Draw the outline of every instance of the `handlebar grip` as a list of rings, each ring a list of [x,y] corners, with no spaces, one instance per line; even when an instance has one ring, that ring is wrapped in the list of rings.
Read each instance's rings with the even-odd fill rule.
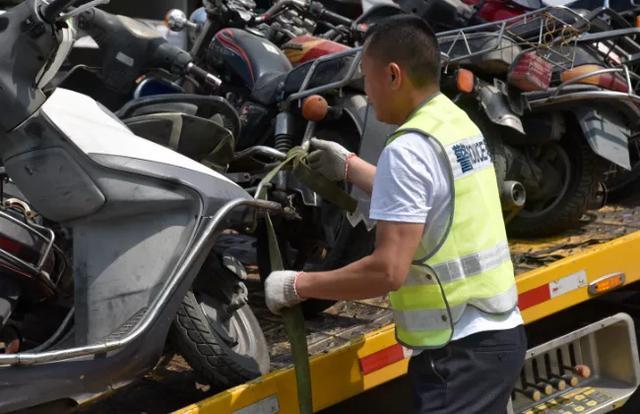
[[[222,84],[222,80],[191,62],[187,65],[186,72],[194,77],[199,80],[203,81],[213,87],[218,88]]]
[[[168,69],[175,73],[183,74],[184,73],[191,75],[198,80],[206,83],[214,88],[218,88],[221,84],[222,80],[205,70],[195,64],[191,55],[182,49],[172,45],[165,41],[162,42],[155,51],[153,60],[155,64]]]
[[[320,18],[324,18],[330,23],[338,25],[352,26],[352,20],[329,10],[320,2],[315,1],[310,4],[310,11],[314,14]]]
[[[321,17],[326,18],[329,22],[334,24],[341,25],[349,26],[352,24],[352,20],[326,9],[325,9],[321,15]]]
[[[45,4],[40,6],[39,11],[42,19],[51,24],[56,22],[58,15],[65,9],[80,0],[52,0],[49,4]]]

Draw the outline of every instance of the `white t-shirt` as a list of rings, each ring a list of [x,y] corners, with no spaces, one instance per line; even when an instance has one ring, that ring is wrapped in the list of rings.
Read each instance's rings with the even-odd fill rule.
[[[439,237],[446,228],[452,210],[451,189],[452,183],[446,173],[447,167],[444,160],[437,155],[442,151],[436,142],[415,133],[407,133],[397,138],[384,148],[378,162],[371,200],[370,218],[374,220],[414,223],[425,223],[425,237]],[[518,309],[504,314],[490,314],[468,305],[462,316],[454,325],[453,341],[479,332],[510,329],[524,323]]]

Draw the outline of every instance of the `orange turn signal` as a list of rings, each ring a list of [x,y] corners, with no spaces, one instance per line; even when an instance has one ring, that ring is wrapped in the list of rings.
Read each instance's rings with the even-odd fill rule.
[[[318,122],[322,121],[327,116],[329,108],[328,104],[325,98],[319,95],[312,95],[304,99],[302,106],[302,114],[305,119],[309,121]]]
[[[635,24],[636,27],[640,27],[640,15],[638,15],[637,17],[636,15]]]
[[[475,78],[474,73],[466,69],[459,69],[456,74],[456,87],[460,92],[469,93],[473,92],[475,83]]]
[[[604,293],[612,290],[624,285],[625,279],[625,274],[621,272],[604,276],[590,283],[588,290],[591,295],[595,295]]]

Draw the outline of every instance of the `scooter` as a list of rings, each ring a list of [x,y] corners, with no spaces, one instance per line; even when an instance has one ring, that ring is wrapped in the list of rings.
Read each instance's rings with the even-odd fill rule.
[[[53,324],[47,336],[11,342],[0,355],[0,411],[48,407],[61,402],[84,403],[130,383],[152,369],[162,355],[171,326],[175,321],[194,341],[194,349],[207,348],[202,362],[217,366],[221,344],[208,343],[212,328],[205,317],[193,318],[191,312],[209,309],[215,318],[222,309],[246,319],[250,314],[239,283],[231,282],[232,300],[221,308],[212,306],[222,298],[214,295],[216,286],[227,283],[229,263],[216,267],[212,250],[218,233],[227,228],[245,229],[254,225],[260,211],[288,214],[278,203],[254,200],[247,192],[217,172],[171,150],[136,136],[110,112],[87,96],[61,88],[44,93],[43,88],[59,68],[72,45],[67,19],[91,7],[94,2],[70,9],[76,0],[27,0],[0,16],[0,40],[5,47],[0,51],[0,100],[4,104],[0,121],[0,154],[7,174],[25,197],[21,200],[5,200],[0,211],[3,220],[30,236],[21,239],[3,231],[0,262],[18,269],[14,272],[0,271],[0,280],[15,288],[2,290],[0,330],[12,325],[39,325],[35,314],[25,313],[22,298],[39,286],[47,286],[48,298],[37,303],[40,310]],[[65,288],[50,269],[51,251],[57,251],[55,233],[42,224],[56,223],[71,236],[70,254],[71,296],[64,296]],[[221,383],[252,371],[256,375],[268,369],[268,358],[242,355],[220,368]],[[166,55],[180,61],[185,72],[202,79],[212,76],[168,47]],[[259,354],[264,342],[260,329],[242,333],[251,340],[242,346]],[[35,239],[37,256],[26,255],[19,240]],[[24,219],[17,219],[16,210],[25,212]],[[53,314],[47,306],[64,310]],[[212,302],[198,299],[213,295]]]

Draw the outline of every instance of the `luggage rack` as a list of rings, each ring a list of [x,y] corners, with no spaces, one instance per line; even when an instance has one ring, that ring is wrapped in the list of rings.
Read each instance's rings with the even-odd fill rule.
[[[449,65],[463,63],[467,60],[490,54],[500,55],[502,60],[513,61],[523,50],[534,50],[553,65],[566,69],[572,68],[575,60],[575,47],[581,35],[591,27],[590,21],[576,12],[566,7],[548,7],[505,20],[438,33],[437,37],[440,43],[443,69],[446,71]],[[306,73],[299,89],[287,97],[286,101],[293,102],[314,94],[341,88],[351,83],[358,75],[362,51],[362,47],[357,47],[345,51],[323,56],[313,61]],[[345,63],[337,72],[333,81],[312,87],[314,75],[322,71],[324,65],[341,61]]]
[[[576,40],[576,46],[589,51],[593,54],[601,57],[603,65],[600,69],[595,69],[565,81],[544,91],[525,92],[523,95],[528,105],[533,109],[547,105],[573,101],[577,99],[590,100],[599,100],[618,99],[626,103],[631,111],[640,117],[640,29],[635,27],[594,33],[583,33]],[[624,84],[626,88],[617,90],[597,85],[594,80],[603,75],[617,76]]]
[[[351,83],[358,76],[362,51],[362,47],[356,47],[340,52],[322,56],[314,60],[307,71],[298,91],[289,95],[286,100],[290,102],[302,99],[311,95],[321,93],[333,89],[339,89]],[[311,86],[313,77],[317,73],[322,71],[322,65],[330,63],[341,63],[342,60],[343,66],[339,68],[338,72],[333,81],[315,87]],[[344,76],[340,76],[343,72]]]
[[[553,65],[565,68],[572,68],[575,57],[575,46],[581,34],[588,30],[591,26],[590,21],[576,12],[566,7],[548,7],[504,20],[443,32],[437,34],[444,60],[445,71],[452,64],[458,64],[483,55],[494,54],[502,58],[507,55],[507,61],[511,61],[524,50],[534,50]]]
[[[626,64],[619,67],[615,68],[605,68],[589,72],[562,83],[555,87],[552,87],[542,92],[536,91],[523,93],[523,96],[528,106],[534,109],[551,104],[560,104],[566,102],[574,102],[579,99],[586,100],[600,100],[619,99],[627,103],[630,110],[640,116],[640,97],[637,90],[640,86],[640,75],[630,71]],[[620,91],[610,90],[597,86],[592,86],[580,84],[581,81],[610,73],[624,77],[627,89],[626,91]]]
[[[598,54],[609,67],[618,69],[619,72],[623,72],[628,81],[629,91],[637,91],[640,86],[640,77],[637,73],[640,68],[640,28],[635,27],[627,28],[594,33],[584,33],[578,40],[579,46],[589,49]]]

